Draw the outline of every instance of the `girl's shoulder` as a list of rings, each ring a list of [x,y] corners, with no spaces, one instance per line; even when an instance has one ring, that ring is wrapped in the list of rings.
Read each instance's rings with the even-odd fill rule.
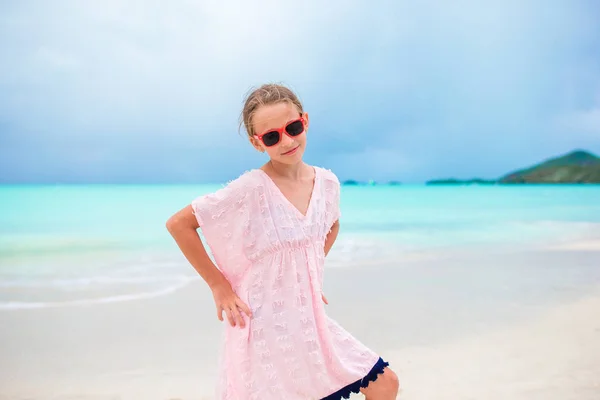
[[[322,167],[314,166],[315,169],[319,171],[323,179],[328,183],[335,185],[339,185],[341,183],[340,182],[337,176],[332,170]]]
[[[256,199],[259,198],[255,194],[260,186],[260,181],[255,170],[251,170],[243,173],[236,178],[228,182],[215,191],[196,197],[191,203],[192,208],[200,226],[220,223],[233,216],[232,212],[242,210],[243,208],[256,207]]]
[[[253,195],[261,185],[261,181],[256,170],[249,170],[244,172],[236,178],[229,181],[224,184],[217,190],[207,194],[199,196],[195,200],[193,205],[199,207],[203,204],[207,205],[211,205],[215,207],[222,208],[226,205],[238,206],[247,201],[255,197]]]
[[[232,192],[241,193],[248,193],[256,190],[260,186],[263,184],[260,178],[260,171],[256,169],[252,169],[244,172],[237,177],[227,182],[224,186],[224,188]]]

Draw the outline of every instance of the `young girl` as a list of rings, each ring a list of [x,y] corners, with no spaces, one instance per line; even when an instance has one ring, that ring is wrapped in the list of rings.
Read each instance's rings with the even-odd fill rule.
[[[309,119],[296,95],[286,87],[269,83],[251,92],[246,100],[242,113],[242,119],[251,143],[256,150],[267,153],[270,159],[264,166],[245,173],[216,192],[196,198],[192,203],[172,216],[167,223],[167,228],[188,260],[208,284],[214,296],[218,317],[222,322],[224,312],[229,324],[226,328],[219,371],[217,399],[249,400],[254,399],[269,400],[342,399],[360,391],[370,400],[394,400],[398,392],[398,377],[379,356],[361,343],[325,314],[324,305],[327,301],[322,292],[324,259],[336,239],[339,229],[339,207],[340,183],[331,171],[305,164],[302,159],[306,147]],[[217,265],[211,261],[197,232],[200,227]]]

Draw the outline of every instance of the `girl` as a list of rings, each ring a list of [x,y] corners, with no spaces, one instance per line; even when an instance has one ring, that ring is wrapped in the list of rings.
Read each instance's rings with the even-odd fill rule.
[[[296,95],[286,87],[269,83],[251,92],[247,98],[242,113],[242,120],[250,141],[256,150],[267,153],[270,160],[261,167],[247,172],[214,193],[198,197],[168,220],[167,228],[187,259],[212,289],[219,319],[223,322],[223,312],[230,324],[226,327],[219,371],[217,399],[254,400],[342,399],[360,391],[370,400],[394,400],[398,392],[398,377],[379,356],[361,343],[326,315],[323,303],[328,303],[322,292],[324,259],[336,239],[339,229],[339,207],[340,183],[331,171],[307,165],[302,159],[306,147],[309,119]],[[197,232],[200,227],[217,265],[211,261]]]

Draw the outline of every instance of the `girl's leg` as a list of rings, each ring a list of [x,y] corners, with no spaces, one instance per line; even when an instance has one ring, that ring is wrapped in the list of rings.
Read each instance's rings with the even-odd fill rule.
[[[367,388],[361,389],[361,391],[365,396],[367,400],[395,400],[399,391],[399,381],[397,376],[390,368],[386,367],[384,370],[383,374],[379,375],[376,381],[370,382]]]

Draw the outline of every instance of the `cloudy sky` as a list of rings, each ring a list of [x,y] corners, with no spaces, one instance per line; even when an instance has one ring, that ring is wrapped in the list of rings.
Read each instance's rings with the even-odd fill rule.
[[[312,120],[306,161],[333,169],[341,179],[371,179],[416,182],[442,177],[493,177],[575,149],[587,149],[600,155],[600,5],[594,0],[380,1],[221,1],[25,0],[0,3],[0,182],[222,182],[264,162],[264,156],[255,152],[237,129],[242,100],[248,89],[265,82],[283,82],[298,92]]]

